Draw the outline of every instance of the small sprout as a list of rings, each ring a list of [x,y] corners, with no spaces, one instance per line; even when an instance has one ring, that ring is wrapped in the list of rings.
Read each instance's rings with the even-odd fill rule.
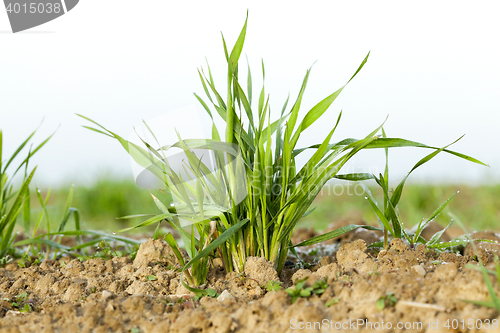
[[[19,259],[18,262],[18,266],[21,268],[26,268],[26,264],[24,259]]]
[[[133,328],[129,330],[131,331],[129,332],[134,333],[140,333],[140,329],[138,328]]]
[[[67,264],[62,258],[60,261],[60,267],[62,268],[66,266]]]
[[[22,309],[19,309],[20,312],[25,313],[29,313],[31,310],[31,308],[29,304],[27,302]]]
[[[395,305],[396,304],[398,300],[394,295],[393,293],[389,292],[387,292],[386,295],[382,296],[377,300],[376,304],[376,308],[381,311],[382,310],[387,306],[385,305],[391,306],[391,307]]]
[[[25,291],[20,294],[16,296],[16,302],[11,302],[12,307],[17,309],[21,312],[27,313],[31,311],[31,308],[30,303],[34,303],[31,299],[27,302],[27,295],[26,291]],[[23,307],[22,303],[25,303]],[[3,299],[6,300],[8,299]]]
[[[340,302],[340,299],[339,298],[336,298],[332,299],[326,302],[325,305],[327,307],[329,307],[336,304]]]
[[[379,271],[378,273],[378,268],[376,264],[374,266],[374,270],[368,274],[368,276],[375,275],[380,275]]]
[[[207,296],[211,297],[212,298],[216,298],[221,295],[217,293],[214,289],[210,288],[209,288],[205,291],[201,290],[193,297],[193,301],[195,301],[195,302],[201,299],[202,297]]]
[[[0,258],[0,266],[4,266],[9,263],[13,260],[10,256],[6,256],[2,258]]]
[[[17,296],[18,301],[20,298],[21,300],[26,301],[27,297],[27,293],[28,292],[24,291],[22,293]]]
[[[207,292],[207,296],[214,298],[218,297],[219,295],[214,289],[210,288],[209,288],[205,291]]]
[[[323,280],[320,280],[316,281],[313,285],[313,293],[316,294],[323,294],[326,290],[328,287],[327,278],[329,277],[325,276]]]
[[[302,297],[309,297],[311,294],[312,288],[310,287],[303,289],[299,291],[299,296]]]
[[[129,257],[132,261],[133,260],[136,258],[139,247],[137,246],[130,252]]]
[[[282,285],[281,287],[282,282],[278,281],[268,281],[266,285],[266,290],[270,292],[273,291],[277,291],[282,290]]]
[[[312,250],[310,252],[309,250],[309,255],[312,256],[316,256],[318,253],[318,248],[316,248]]]
[[[309,297],[313,294],[323,294],[328,286],[327,281],[327,277],[321,280],[315,282],[312,287],[305,287],[307,277],[300,280],[298,280],[294,287],[289,288],[285,290],[292,298],[292,303],[294,303],[298,297]]]
[[[385,305],[385,299],[382,297],[378,299],[376,303],[376,308],[381,311],[382,310],[384,309]]]
[[[156,281],[157,279],[158,278],[154,275],[150,275],[145,278],[149,281]]]

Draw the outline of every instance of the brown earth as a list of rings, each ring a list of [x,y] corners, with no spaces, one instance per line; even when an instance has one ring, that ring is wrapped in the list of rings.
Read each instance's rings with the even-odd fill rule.
[[[482,243],[476,256],[472,247],[462,250],[463,255],[452,253],[439,253],[422,245],[413,250],[400,240],[392,240],[390,250],[375,251],[367,249],[366,243],[378,238],[373,232],[364,230],[350,233],[339,242],[314,247],[301,251],[301,256],[314,252],[317,256],[308,269],[288,263],[279,278],[271,263],[259,258],[248,258],[244,274],[226,273],[216,259],[209,273],[208,286],[222,295],[217,299],[206,296],[195,302],[193,294],[180,284],[180,274],[175,269],[178,264],[170,248],[162,241],[150,240],[142,244],[134,261],[127,258],[93,259],[82,262],[76,259],[48,260],[31,267],[21,268],[14,262],[0,269],[0,332],[7,332],[292,332],[296,331],[317,332],[349,331],[364,332],[500,332],[500,317],[496,310],[468,303],[463,300],[489,300],[489,294],[481,273],[465,267],[467,263],[478,264],[474,259],[480,257],[492,269],[493,253],[498,252],[498,244]],[[268,281],[281,281],[285,289],[304,277],[308,287],[318,280],[326,278],[329,286],[324,293],[306,298],[299,297],[294,303],[285,291],[267,291],[265,286]],[[475,238],[499,240],[494,233],[481,233]],[[27,304],[30,311],[26,313],[17,310]],[[414,327],[406,329],[397,329],[398,323]],[[305,235],[310,231],[299,230],[295,238]],[[377,302],[386,304],[383,310],[376,307]],[[499,294],[499,287],[492,278],[495,290]]]

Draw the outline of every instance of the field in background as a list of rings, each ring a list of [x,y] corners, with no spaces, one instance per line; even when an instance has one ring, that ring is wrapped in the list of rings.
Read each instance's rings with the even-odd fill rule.
[[[399,205],[399,210],[404,226],[410,227],[420,222],[423,218],[427,219],[440,205],[456,191],[460,191],[440,215],[434,220],[444,228],[451,220],[447,213],[451,212],[461,219],[470,230],[500,230],[500,185],[475,187],[464,185],[427,185],[407,184],[404,190]],[[301,226],[308,226],[313,225],[317,229],[324,229],[330,223],[344,218],[348,219],[353,223],[363,220],[369,224],[378,224],[376,216],[367,200],[365,200],[364,195],[349,195],[345,193],[341,195],[330,194],[319,196],[315,202],[316,209],[309,215],[302,219]],[[382,191],[378,188],[369,187],[381,207],[383,200]]]
[[[436,220],[440,225],[445,226],[451,221],[446,212],[453,212],[472,230],[500,230],[500,185],[472,187],[463,185],[421,185],[409,184],[405,187],[399,207],[404,225],[410,227],[427,217],[442,203],[456,191],[460,191],[445,210]],[[110,177],[103,177],[90,186],[75,185],[73,206],[80,211],[83,228],[112,232],[143,222],[146,217],[123,220],[115,219],[123,216],[141,214],[159,214],[158,209],[151,198],[149,190],[140,188],[130,179],[114,179]],[[348,193],[347,188],[343,191],[336,185],[329,193],[325,190],[312,206],[316,209],[298,223],[301,227],[314,227],[318,230],[323,230],[331,223],[344,218],[355,224],[361,219],[370,224],[378,224],[369,202],[357,191],[358,195],[354,194],[354,188]],[[54,221],[62,215],[62,211],[70,186],[54,189],[53,187],[49,204],[49,214]],[[37,197],[32,197],[32,219],[36,221],[40,212]],[[383,203],[382,196],[378,189],[370,188],[378,203]],[[156,190],[152,192],[166,204],[170,202],[167,196]],[[146,233],[155,229],[153,225],[149,229],[141,228],[136,231]],[[42,195],[44,198],[48,190],[42,190]]]

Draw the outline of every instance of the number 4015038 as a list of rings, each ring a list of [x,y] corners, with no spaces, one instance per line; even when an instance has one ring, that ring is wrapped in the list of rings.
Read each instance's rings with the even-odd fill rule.
[[[465,329],[465,328],[472,329],[483,329],[487,330],[491,328],[494,329],[499,329],[499,324],[498,319],[494,319],[490,321],[490,319],[482,319],[484,320],[479,319],[475,320],[473,319],[463,320],[465,319],[459,320],[455,319],[451,320],[449,319],[445,322],[444,327],[448,329],[460,329],[458,328]]]
[[[33,14],[38,13],[45,13],[49,14],[54,13],[58,14],[62,12],[62,8],[61,3],[22,3],[24,4],[16,3],[9,3],[6,9],[9,14],[12,13],[18,14],[19,13],[25,13],[25,14],[29,13]]]

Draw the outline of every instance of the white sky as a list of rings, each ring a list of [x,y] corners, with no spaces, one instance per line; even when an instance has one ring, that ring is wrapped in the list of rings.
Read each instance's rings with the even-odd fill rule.
[[[74,115],[80,112],[125,137],[142,121],[173,114],[177,109],[198,106],[192,92],[204,94],[195,68],[205,65],[205,55],[209,61],[220,91],[225,92],[225,68],[220,32],[224,33],[228,47],[232,47],[244,22],[247,7],[249,11],[247,38],[243,52],[248,56],[254,79],[254,99],[260,90],[260,58],[264,59],[266,67],[266,91],[271,93],[270,101],[276,116],[290,91],[292,106],[307,68],[315,61],[303,104],[303,114],[317,102],[342,86],[354,72],[367,53],[371,51],[368,63],[334,103],[321,122],[310,127],[299,141],[299,147],[320,142],[334,124],[339,111],[344,110],[343,119],[332,142],[348,137],[362,137],[378,126],[389,115],[385,128],[389,136],[402,137],[432,145],[444,146],[462,135],[467,134],[453,149],[473,156],[491,165],[486,168],[449,156],[440,156],[417,171],[409,179],[415,181],[429,180],[467,182],[500,180],[500,156],[496,138],[500,121],[499,8],[498,2],[422,1],[316,1],[307,3],[290,1],[212,2],[193,1],[185,2],[109,0],[82,0],[72,11],[60,18],[24,33],[11,34],[7,14],[0,9],[0,127],[4,133],[4,152],[8,154],[45,118],[36,138],[40,140],[60,126],[54,138],[32,162],[39,165],[37,183],[47,185],[91,180],[99,170],[106,169],[121,175],[132,175],[128,155],[116,141],[82,128],[86,122]],[[393,177],[402,177],[423,154],[422,149],[395,150],[391,155]],[[175,126],[183,137],[190,137],[189,129],[208,120],[170,116],[164,127],[168,135]],[[383,167],[383,151],[362,154],[350,164],[374,171]]]

